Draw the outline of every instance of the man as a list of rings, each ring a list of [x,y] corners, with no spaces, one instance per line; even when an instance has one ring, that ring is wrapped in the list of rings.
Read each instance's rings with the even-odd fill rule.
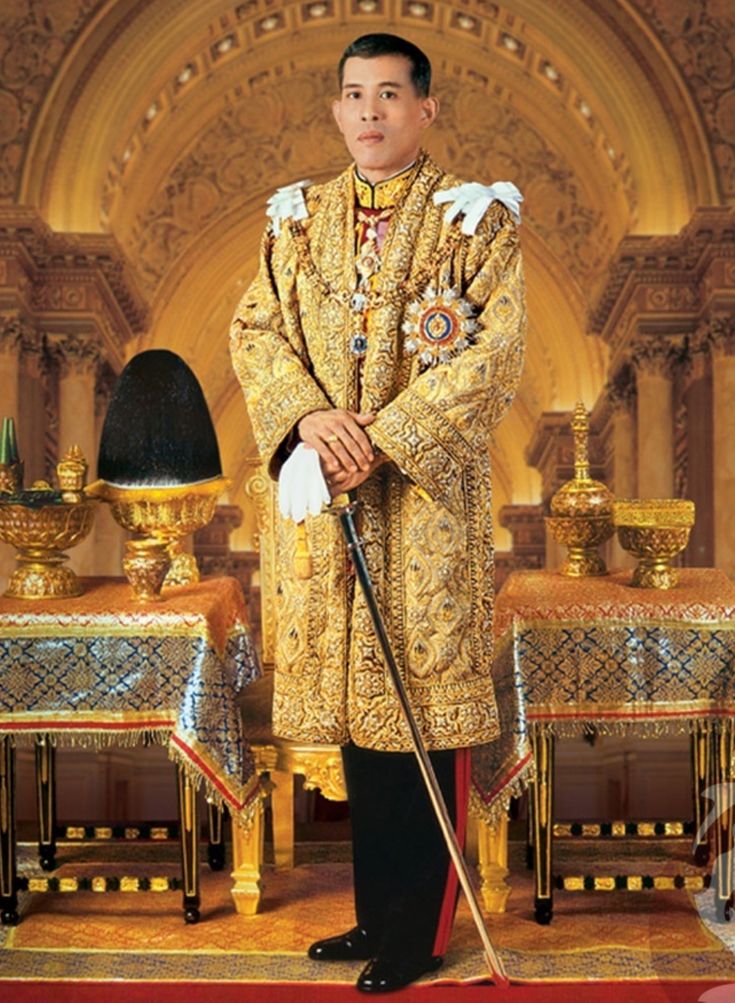
[[[525,310],[516,223],[518,192],[512,185],[465,185],[440,170],[420,147],[439,110],[429,91],[431,68],[423,52],[399,37],[379,34],[360,37],[346,49],[339,66],[340,95],[332,109],[354,165],[326,185],[291,185],[271,198],[259,274],[237,308],[231,334],[234,366],[242,385],[259,450],[275,478],[301,455],[316,461],[332,495],[351,490],[359,501],[360,529],[376,591],[417,720],[461,840],[466,819],[470,746],[492,741],[499,732],[491,680],[493,584],[489,436],[514,396],[522,362]],[[305,518],[310,561],[294,566],[294,550],[305,530],[284,519],[279,526],[278,634],[273,712],[273,731],[286,739],[341,744],[352,822],[357,927],[309,948],[315,960],[367,960],[356,986],[369,993],[397,989],[442,964],[456,901],[456,879],[413,758],[409,736],[361,594],[356,590],[338,520],[326,513]]]

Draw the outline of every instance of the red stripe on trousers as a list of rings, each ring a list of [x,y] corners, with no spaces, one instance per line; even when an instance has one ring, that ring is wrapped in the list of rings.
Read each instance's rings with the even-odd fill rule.
[[[455,831],[459,845],[463,848],[466,835],[468,812],[469,792],[471,773],[471,755],[470,748],[462,748],[455,751],[455,810],[456,814]],[[456,870],[450,857],[444,896],[442,902],[432,954],[436,956],[443,956],[448,946],[456,906],[458,879]]]

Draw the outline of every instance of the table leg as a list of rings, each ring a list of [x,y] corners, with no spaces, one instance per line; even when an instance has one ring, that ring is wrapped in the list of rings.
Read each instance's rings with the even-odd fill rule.
[[[212,801],[207,801],[208,815],[208,862],[211,870],[218,871],[224,869],[225,859],[225,846],[223,828],[225,810]]]
[[[527,870],[533,870],[534,866],[534,838],[533,834],[534,828],[534,817],[533,813],[534,795],[534,778],[530,777],[528,782],[527,795],[527,828],[526,851],[525,857]]]
[[[245,829],[234,817],[232,824],[233,870],[231,875],[233,882],[231,892],[237,913],[244,915],[255,915],[258,910],[262,894],[261,879],[261,871],[263,856],[264,830],[264,800],[259,797],[254,816],[249,827]]]
[[[196,791],[183,766],[177,766],[177,772],[183,882],[183,909],[186,923],[197,923],[200,917],[199,848],[198,813]]]
[[[481,886],[480,890],[485,907],[489,913],[504,913],[511,889],[506,880],[509,873],[508,866],[508,818],[506,814],[493,826],[483,820],[477,820],[478,853],[478,868],[481,879]]]
[[[11,737],[0,738],[0,920],[3,925],[14,925],[18,923],[17,900],[15,805],[15,751]]]
[[[276,868],[293,869],[295,860],[294,791],[294,774],[288,771],[270,770],[270,777],[274,787],[271,793],[271,805],[273,825],[274,860]]]
[[[733,826],[735,819],[735,808],[731,792],[733,755],[735,751],[735,728],[732,721],[725,720],[714,724],[712,731],[713,736],[712,751],[715,778],[715,830],[714,847],[715,861],[713,873],[715,913],[720,921],[729,921],[733,913]]]
[[[710,722],[696,722],[691,736],[694,814],[695,838],[694,859],[697,866],[705,866],[709,859],[709,843],[703,823],[708,813],[708,800],[702,795],[712,782],[711,770]]]
[[[554,738],[548,725],[532,725],[531,730],[531,739],[535,763],[535,782],[532,787],[533,803],[533,832],[535,896],[534,900],[535,918],[540,925],[550,924],[553,913],[552,868],[553,814]]]
[[[56,844],[55,839],[56,809],[55,800],[55,751],[48,735],[39,735],[36,739],[35,757],[39,836],[38,847],[40,867],[45,871],[51,871],[55,869]]]

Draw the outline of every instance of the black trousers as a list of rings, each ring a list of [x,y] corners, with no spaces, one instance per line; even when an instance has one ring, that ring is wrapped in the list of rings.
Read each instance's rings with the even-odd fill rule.
[[[352,823],[356,922],[367,931],[374,954],[389,958],[426,958],[444,951],[457,901],[456,875],[413,753],[378,752],[349,745],[341,749]],[[469,749],[432,752],[430,757],[456,831],[462,842],[466,819]]]

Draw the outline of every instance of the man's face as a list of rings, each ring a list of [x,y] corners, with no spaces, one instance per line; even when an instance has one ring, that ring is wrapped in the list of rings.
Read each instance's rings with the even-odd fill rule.
[[[420,147],[422,133],[434,120],[438,111],[438,102],[432,97],[423,98],[418,95],[410,78],[411,63],[401,55],[387,55],[371,58],[351,57],[345,62],[341,95],[333,104],[334,116],[350,153],[363,176],[374,183],[395,174],[414,160]]]

